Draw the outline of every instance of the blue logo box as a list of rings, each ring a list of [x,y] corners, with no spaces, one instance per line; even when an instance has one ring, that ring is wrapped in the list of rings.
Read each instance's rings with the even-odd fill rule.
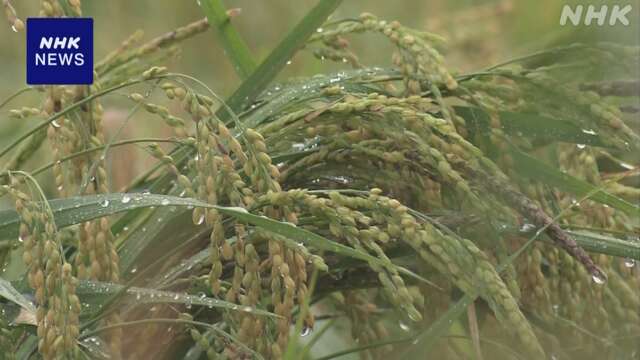
[[[89,18],[27,18],[27,85],[60,85],[93,84],[93,19]]]

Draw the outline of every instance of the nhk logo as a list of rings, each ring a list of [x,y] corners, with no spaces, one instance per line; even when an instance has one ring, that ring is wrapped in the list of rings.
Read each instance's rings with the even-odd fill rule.
[[[27,23],[27,83],[31,85],[56,84],[91,84],[93,80],[93,20],[89,18],[28,18]]]
[[[607,24],[610,26],[614,26],[617,24],[621,24],[627,27],[630,23],[627,15],[633,10],[632,5],[628,4],[623,6],[619,5],[614,5],[610,7],[607,5],[603,5],[599,7],[592,5],[585,6],[579,5],[572,7],[568,5],[564,5],[560,17],[560,25],[565,26],[568,22],[575,26],[579,26],[582,22],[585,26],[589,26],[595,23],[599,26]]]
[[[36,66],[54,66],[58,65],[65,66],[71,65],[72,63],[76,66],[84,66],[84,56],[81,52],[73,53],[40,52],[35,54]],[[80,37],[66,38],[52,37],[47,37],[49,38],[42,37],[39,48],[40,50],[47,49],[74,49],[79,50],[80,48],[78,44],[80,40]]]

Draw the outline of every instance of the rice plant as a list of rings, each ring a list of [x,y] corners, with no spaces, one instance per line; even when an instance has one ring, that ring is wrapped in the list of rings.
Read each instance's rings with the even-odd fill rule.
[[[640,251],[637,108],[639,48],[610,43],[576,44],[541,51],[471,72],[458,72],[447,64],[445,38],[367,13],[343,19],[329,18],[341,0],[320,0],[264,60],[257,62],[231,21],[234,13],[217,0],[199,0],[205,17],[144,42],[137,32],[96,63],[92,86],[42,86],[25,88],[1,103],[2,118],[33,119],[37,124],[2,149],[1,193],[14,207],[0,212],[0,261],[17,276],[0,278],[0,349],[5,359],[331,359],[352,356],[367,359],[637,359],[640,330]],[[198,36],[204,45],[215,32],[242,82],[234,93],[225,99],[200,80],[163,65],[178,52],[180,41]],[[109,96],[124,96],[132,107],[128,119],[136,114],[152,117],[172,129],[170,137],[124,138],[104,134],[102,101]],[[111,184],[119,159],[109,167],[105,159],[112,149],[131,146],[142,147],[156,163],[121,190]],[[275,78],[297,51],[312,53],[321,61],[336,61],[344,70],[276,82]],[[371,67],[378,59],[360,58],[348,40],[362,34],[374,35],[393,46],[392,67]],[[40,17],[82,16],[80,0],[42,0]],[[20,32],[25,26],[10,1],[3,1],[10,26]],[[32,169],[27,161],[45,146],[52,162]],[[23,93],[38,93],[40,103],[19,103]]]

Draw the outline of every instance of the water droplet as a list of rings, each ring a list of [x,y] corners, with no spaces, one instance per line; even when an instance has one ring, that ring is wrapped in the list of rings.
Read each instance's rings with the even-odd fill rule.
[[[137,268],[134,267],[130,272],[133,274],[137,272]]]
[[[324,31],[323,28],[317,28],[316,31],[318,33],[322,33]]]
[[[241,310],[245,312],[252,312],[253,310],[254,309],[250,306],[244,306]]]
[[[576,144],[577,148],[579,149],[583,149],[587,146],[584,144]]]
[[[107,201],[106,199],[102,201],[101,204],[102,207],[107,207],[109,204],[110,203],[108,199]]]
[[[592,277],[593,281],[597,284],[600,285],[604,284],[606,281],[606,279],[601,275],[602,274],[596,273],[592,275]]]
[[[629,170],[633,170],[635,167],[632,165],[624,162],[620,162],[620,166],[621,166],[626,169]]]
[[[205,215],[203,213],[197,220],[196,225],[201,225],[203,224],[205,219]]]
[[[592,135],[596,135],[596,132],[594,130],[590,129],[582,129],[582,132],[586,134]]]
[[[408,325],[401,321],[399,321],[399,325],[400,329],[404,330],[402,331],[408,332],[410,331],[410,327]]]
[[[127,231],[130,229],[126,226],[122,229],[122,230],[126,232]]]
[[[304,326],[302,329],[300,336],[304,337],[308,335],[312,332],[312,328],[307,326]]]
[[[523,233],[527,233],[532,231],[537,227],[533,224],[529,223],[525,223],[520,227],[519,231]]]
[[[286,65],[291,65],[292,63],[291,59],[290,61],[289,59],[286,63]]]
[[[24,240],[20,235],[18,238],[18,242],[22,243],[23,241],[24,243]]]
[[[170,202],[169,199],[164,198],[164,199],[161,200],[161,205],[166,206],[167,204],[168,206]]]
[[[51,121],[51,125],[56,128],[60,128],[61,126],[56,120],[52,120],[54,121]]]
[[[121,200],[122,203],[125,204],[130,202],[131,201],[131,197],[127,195],[124,195]]]
[[[625,267],[629,268],[633,268],[634,267],[636,262],[635,259],[631,258],[626,258],[624,261],[624,263]]]

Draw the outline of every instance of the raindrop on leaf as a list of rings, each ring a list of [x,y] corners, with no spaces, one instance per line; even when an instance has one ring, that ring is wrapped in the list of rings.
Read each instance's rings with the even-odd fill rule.
[[[404,330],[402,331],[408,332],[410,331],[410,327],[408,325],[401,321],[399,321],[399,325],[400,329]]]
[[[634,267],[636,262],[635,259],[631,258],[626,258],[624,261],[624,263],[625,267],[629,268],[633,268]]]
[[[605,283],[606,281],[606,279],[601,275],[597,273],[595,274],[593,274],[592,277],[593,280],[596,284],[601,285]]]
[[[302,329],[300,336],[304,337],[308,335],[312,332],[312,328],[307,326],[304,326]]]

